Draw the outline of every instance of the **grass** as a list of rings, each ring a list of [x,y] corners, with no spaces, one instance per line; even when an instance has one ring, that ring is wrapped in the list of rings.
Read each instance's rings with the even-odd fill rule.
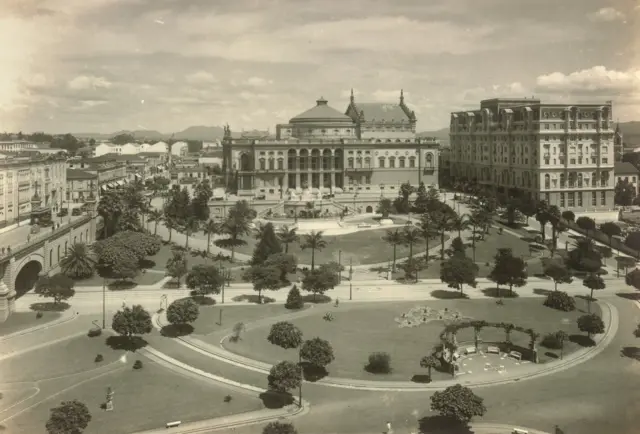
[[[152,272],[144,272],[144,270],[130,281],[122,281],[116,282],[112,279],[107,279],[107,285],[109,289],[114,290],[132,288],[139,285],[143,286],[156,284],[162,280],[165,276],[164,274]],[[80,287],[88,286],[91,287],[102,287],[103,283],[103,278],[97,275],[90,277],[91,278],[75,280],[75,286]]]
[[[36,326],[46,324],[60,318],[61,314],[60,312],[44,311],[41,318],[36,318],[36,312],[13,312],[5,322],[0,324],[0,336],[5,336]]]
[[[50,408],[66,400],[77,399],[87,405],[92,416],[87,432],[98,432],[111,434],[128,433],[157,428],[163,428],[167,422],[179,420],[185,423],[243,412],[258,410],[263,407],[257,396],[253,397],[223,388],[214,386],[201,380],[174,373],[142,357],[130,357],[130,363],[114,372],[78,384],[74,387],[50,399],[45,400],[34,407],[5,423],[8,432],[41,432],[50,414]],[[114,390],[114,410],[110,412],[101,409],[108,386]],[[133,359],[142,359],[144,366],[141,370],[132,370]],[[232,395],[232,401],[227,404],[223,401],[226,395]]]
[[[339,260],[339,251],[341,251],[341,258],[343,265],[348,263],[352,258],[353,265],[386,263],[393,258],[393,247],[381,239],[386,235],[387,229],[373,229],[337,236],[325,236],[324,239],[327,243],[327,247],[315,252],[315,263],[320,264]],[[300,264],[311,265],[311,250],[302,250],[299,243],[290,244],[288,252],[297,257]],[[245,237],[246,245],[236,248],[236,252],[251,255],[257,243],[253,237]],[[408,257],[410,249],[406,246],[397,246],[396,253],[398,259]],[[413,246],[413,254],[419,254],[424,253],[426,247],[424,241]],[[430,242],[430,247],[435,245],[436,238]],[[301,243],[304,239],[304,234],[301,238]]]
[[[244,305],[238,306],[218,304],[214,306],[205,306],[200,308],[200,314],[197,320],[192,324],[194,328],[194,334],[199,335],[206,335],[217,332],[228,331],[238,322],[242,322],[246,324],[256,321],[273,317],[292,312],[292,311],[285,308],[283,304]],[[218,324],[220,316],[220,311],[222,311],[222,325]],[[264,293],[268,296],[270,294]]]
[[[400,328],[395,320],[412,307],[420,305],[438,309],[458,310],[464,316],[495,322],[509,322],[525,328],[532,328],[542,335],[564,329],[569,335],[580,334],[575,321],[582,313],[577,311],[566,313],[543,307],[541,299],[515,299],[506,301],[506,306],[499,306],[492,300],[457,300],[386,304],[382,305],[375,303],[333,308],[334,320],[330,322],[323,319],[323,313],[312,311],[306,316],[290,320],[303,331],[304,338],[320,337],[329,341],[333,346],[336,360],[327,367],[331,376],[362,379],[409,380],[415,375],[427,373],[419,365],[420,358],[430,353],[433,346],[438,343],[438,337],[444,326],[443,321],[435,321],[413,328]],[[225,343],[226,348],[239,354],[269,363],[276,363],[282,360],[297,361],[297,350],[284,350],[267,342],[270,324],[255,328],[248,324],[248,329],[238,343]],[[392,374],[379,376],[367,373],[363,368],[372,352],[388,352],[391,356]],[[501,342],[506,338],[502,329],[486,328],[480,333],[484,342]],[[524,333],[513,332],[511,338],[514,345],[527,346],[529,339]],[[473,329],[466,329],[458,332],[458,343],[473,342]],[[567,341],[564,351],[565,356],[579,348],[578,344]],[[546,362],[554,357],[544,355],[546,349],[539,352],[540,362]],[[581,300],[576,300],[578,306],[585,303]]]
[[[0,362],[0,370],[6,378],[11,378],[11,381],[37,381],[43,379],[76,374],[108,364],[118,360],[125,351],[114,351],[106,345],[105,340],[108,334],[104,334],[97,337],[79,336],[56,344],[31,351],[24,356],[12,357]],[[94,360],[97,354],[103,354],[104,361],[96,364]]]

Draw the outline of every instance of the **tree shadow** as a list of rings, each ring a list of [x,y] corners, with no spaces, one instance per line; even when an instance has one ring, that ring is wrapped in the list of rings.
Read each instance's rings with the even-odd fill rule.
[[[369,268],[370,273],[371,272],[382,273],[386,273],[388,268],[387,266],[376,266],[378,267],[373,267]]]
[[[257,304],[266,304],[275,302],[275,299],[264,295],[261,298],[261,303],[257,294],[242,294],[244,295],[239,295],[232,298],[232,301],[237,302],[247,302]]]
[[[550,280],[548,276],[547,276],[543,273],[535,273],[533,276],[537,278],[546,280]]]
[[[534,288],[533,291],[534,294],[539,295],[547,296],[553,292],[552,290],[541,289],[539,288]]]
[[[301,364],[303,376],[305,381],[315,382],[320,380],[328,375],[328,371],[323,367],[314,365],[310,363],[306,362],[302,362]]]
[[[180,287],[180,285],[178,281],[174,280],[170,280],[166,282],[162,285],[163,290],[164,289],[179,289]]]
[[[109,283],[107,286],[109,290],[114,291],[119,291],[131,289],[132,289],[139,285],[135,282],[126,280],[120,280]]]
[[[126,337],[128,336],[108,336],[106,341],[107,346],[114,350],[123,350],[133,352],[145,347],[148,345],[148,342],[142,338],[138,336]]]
[[[584,335],[573,334],[569,336],[569,341],[576,344],[581,346],[582,347],[591,347],[595,346],[595,341],[591,338],[585,335]]]
[[[147,258],[143,258],[143,259],[139,261],[140,268],[143,269],[151,269],[156,266],[156,262],[152,260]]]
[[[262,393],[258,396],[262,401],[264,406],[269,409],[279,409],[291,404],[295,401],[292,395],[288,393],[282,393],[268,390],[268,391]]]
[[[557,354],[549,351],[547,352],[545,352],[544,355],[552,359],[557,359],[560,357]]]
[[[194,332],[194,327],[190,324],[171,324],[163,327],[160,332],[162,336],[167,337],[175,338],[189,335]]]
[[[633,359],[637,361],[640,361],[640,348],[627,346],[628,347],[623,347],[620,352],[621,357],[625,357]]]
[[[195,291],[191,291],[189,299],[193,300],[196,303],[201,306],[212,306],[216,304],[216,300],[213,298],[209,297],[205,295],[202,295]]]
[[[422,384],[430,383],[432,380],[430,376],[426,374],[417,374],[412,376],[411,381],[417,383],[424,383]]]
[[[329,296],[322,294],[316,294],[314,299],[314,294],[309,294],[302,296],[302,298],[303,302],[308,303],[321,304],[328,303],[332,300]]]
[[[469,297],[465,294],[460,292],[461,291],[449,290],[435,290],[430,293],[434,298],[443,299],[466,299]]]
[[[65,311],[71,307],[69,303],[63,302],[56,303],[52,302],[37,302],[39,303],[34,303],[30,305],[30,309],[34,311],[61,312]]]
[[[438,434],[473,434],[468,424],[462,423],[448,417],[437,415],[420,418],[419,422],[419,428],[421,433]]]
[[[487,288],[480,291],[487,297],[500,298],[518,298],[519,294],[515,291],[511,292],[508,288],[504,288],[490,287],[492,288]]]
[[[635,292],[637,293],[616,293],[617,296],[629,300],[636,301],[640,301],[640,292]]]

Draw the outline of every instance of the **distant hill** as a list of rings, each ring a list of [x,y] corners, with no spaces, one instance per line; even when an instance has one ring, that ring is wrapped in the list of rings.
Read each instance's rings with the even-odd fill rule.
[[[215,127],[199,126],[192,126],[180,132],[175,133],[175,139],[180,140],[196,140],[207,141],[217,139],[221,139],[224,135],[224,131],[223,127],[213,126]]]
[[[176,140],[193,140],[208,141],[222,138],[224,134],[224,127],[214,126],[191,126],[182,131],[173,133],[164,133],[154,130],[123,130],[114,132],[109,134],[93,133],[77,133],[73,134],[76,138],[86,139],[107,140],[119,134],[132,134],[137,140],[167,140],[173,135]]]
[[[434,137],[441,140],[448,140],[449,138],[449,129],[448,127],[433,131],[425,131],[417,133],[417,137]]]

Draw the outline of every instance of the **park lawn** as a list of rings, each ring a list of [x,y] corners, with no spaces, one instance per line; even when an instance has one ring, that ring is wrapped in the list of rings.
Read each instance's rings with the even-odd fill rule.
[[[34,350],[22,355],[9,358],[0,362],[0,370],[5,378],[11,378],[12,382],[25,381],[33,381],[76,374],[100,368],[119,359],[126,352],[119,350],[112,350],[106,343],[106,339],[110,334],[103,335],[91,338],[85,335],[72,338],[59,343]],[[97,364],[94,360],[97,354],[102,354],[104,360]]]
[[[87,429],[88,433],[123,434],[164,427],[167,422],[179,420],[185,423],[234,414],[258,410],[264,407],[258,397],[254,397],[211,384],[200,379],[175,373],[141,356],[137,356],[145,364],[141,370],[133,370],[130,364],[109,374],[89,380],[61,393],[45,401],[5,423],[8,432],[41,433],[50,414],[50,408],[63,401],[76,399],[88,405],[92,418]],[[114,410],[110,412],[101,409],[108,386],[114,390]],[[225,403],[223,398],[228,395],[232,396],[231,402]]]
[[[43,311],[41,319],[36,317],[36,312],[13,312],[6,321],[0,324],[0,336],[6,336],[33,327],[47,324],[60,318],[62,314],[58,312]]]
[[[327,243],[327,247],[315,252],[315,265],[341,260],[343,265],[347,266],[352,259],[354,265],[386,263],[393,259],[393,247],[382,240],[388,229],[371,229],[338,236],[325,236],[324,239]],[[300,265],[311,265],[311,250],[302,250],[299,242],[289,245],[288,253],[296,256]],[[236,248],[236,252],[248,255],[252,255],[257,242],[254,238],[248,237],[244,239],[248,244]],[[400,245],[396,249],[396,255],[398,259],[409,257],[409,247]],[[422,240],[412,247],[414,255],[424,253],[426,246]],[[439,241],[439,237],[435,237],[430,242],[430,248]],[[302,234],[300,243],[305,237]]]
[[[9,389],[2,389],[0,386],[0,393],[2,393],[2,399],[0,399],[0,412],[4,411],[36,394],[39,390],[35,387],[30,387],[27,385],[23,385],[24,387],[17,389],[15,385],[11,385]]]
[[[116,281],[112,278],[107,278],[106,281],[108,289],[120,289],[123,287],[132,288],[136,286],[142,286],[153,285],[159,282],[166,277],[163,273],[151,272],[147,272],[144,270],[131,280]],[[91,278],[74,280],[76,287],[102,287],[103,283],[103,278],[97,275],[90,277]]]
[[[394,320],[414,306],[427,306],[438,310],[446,308],[460,312],[463,316],[495,322],[506,322],[526,328],[532,328],[542,336],[563,329],[570,335],[584,335],[577,329],[576,320],[582,313],[577,310],[573,312],[561,312],[544,306],[539,298],[509,299],[504,306],[498,306],[494,300],[456,300],[384,304],[372,303],[333,308],[334,321],[325,321],[321,312],[310,312],[310,315],[290,320],[302,330],[305,339],[319,337],[328,340],[334,348],[335,360],[328,366],[329,376],[374,380],[400,380],[409,381],[415,374],[426,374],[419,364],[421,357],[430,354],[432,347],[438,343],[439,333],[443,330],[444,322],[436,320],[413,328],[400,328]],[[271,344],[267,341],[270,325],[258,328],[249,328],[238,343],[225,342],[225,348],[247,357],[274,364],[282,360],[296,361],[298,357],[296,349],[286,350]],[[364,370],[369,355],[374,352],[386,352],[390,354],[393,373],[385,375],[373,375]],[[505,341],[505,334],[502,329],[484,328],[480,334],[485,343]],[[458,334],[458,344],[463,347],[465,342],[473,345],[473,329],[463,329]],[[529,335],[513,331],[511,338],[514,345],[528,347]],[[565,355],[577,349],[578,345],[567,341],[564,350]],[[547,349],[539,347],[540,362],[548,361],[551,357],[545,355]],[[577,304],[581,307],[582,300],[578,299]]]
[[[285,308],[283,304],[275,304],[270,303],[259,305],[246,305],[220,304],[212,306],[204,306],[200,307],[200,313],[198,319],[192,324],[194,328],[194,334],[199,335],[207,341],[205,336],[214,333],[218,336],[218,332],[230,332],[235,324],[242,322],[249,326],[249,323],[295,312]],[[222,311],[222,325],[218,324],[220,317],[220,311]],[[218,343],[214,340],[212,343]]]

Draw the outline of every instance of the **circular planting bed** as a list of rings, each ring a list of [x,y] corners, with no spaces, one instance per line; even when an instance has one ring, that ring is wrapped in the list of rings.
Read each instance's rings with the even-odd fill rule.
[[[522,330],[531,329],[541,336],[538,340],[538,355],[540,364],[559,358],[560,350],[550,350],[539,345],[545,335],[563,330],[571,337],[564,343],[563,356],[576,351],[584,340],[584,334],[578,330],[576,320],[582,314],[583,300],[576,300],[578,310],[571,312],[562,312],[543,306],[541,298],[507,300],[501,307],[492,300],[458,300],[379,304],[375,303],[346,305],[309,311],[307,315],[295,318],[290,321],[302,331],[304,340],[319,337],[330,342],[336,358],[327,368],[330,376],[337,377],[373,380],[409,381],[416,376],[427,375],[427,370],[420,367],[420,359],[431,354],[434,347],[441,342],[440,336],[448,325],[478,320],[494,323],[512,324]],[[268,342],[267,338],[272,323],[287,320],[281,317],[271,322],[261,322],[260,327],[253,327],[248,323],[248,329],[237,342],[224,341],[223,346],[230,351],[257,360],[272,364],[283,360],[298,361],[298,349],[283,349]],[[365,370],[370,353],[382,352],[390,354],[391,373],[386,374],[372,374]],[[480,331],[481,346],[499,345],[505,341],[505,329],[498,327],[487,326]],[[530,334],[513,329],[509,335],[514,349],[529,347]],[[460,352],[474,342],[474,327],[466,327],[459,330],[456,335],[457,342],[466,344],[460,346]],[[450,374],[434,370],[432,374],[433,380],[450,379]],[[599,313],[598,305],[592,304],[592,312]],[[326,311],[332,312],[332,320],[327,320]]]

